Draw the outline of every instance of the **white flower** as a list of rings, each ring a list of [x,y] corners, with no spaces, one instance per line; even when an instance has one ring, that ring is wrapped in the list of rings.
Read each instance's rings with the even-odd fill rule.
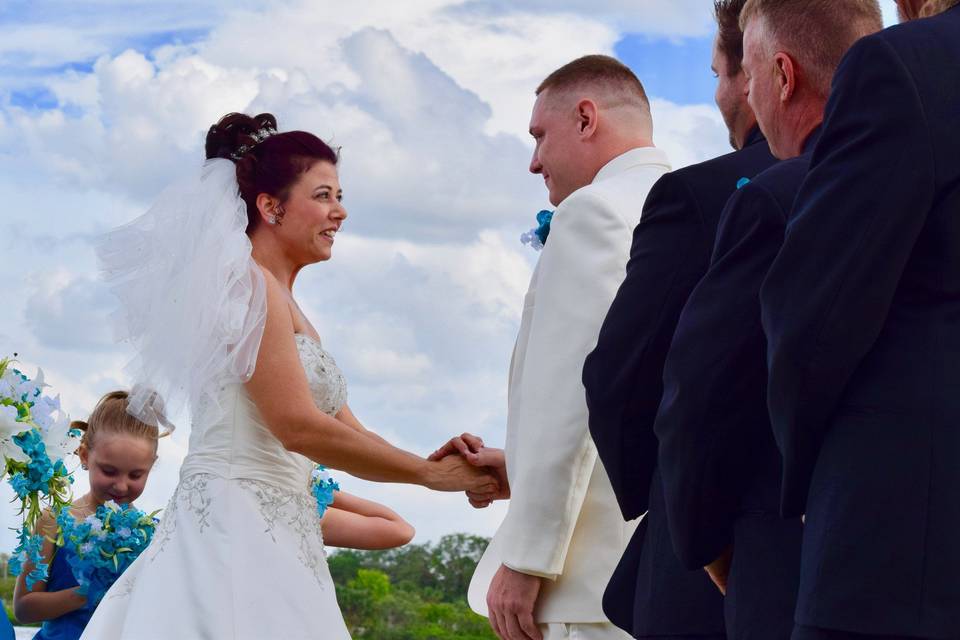
[[[104,503],[105,507],[114,512],[118,512],[120,509],[119,505],[113,500],[109,500]]]
[[[128,527],[124,526],[117,530],[117,534],[123,538],[128,537],[132,535],[132,530]]]
[[[7,368],[2,377],[0,377],[0,399],[11,399],[19,402],[20,398],[15,395],[16,390],[19,386],[21,379],[15,374],[11,368]]]
[[[27,401],[36,401],[42,392],[42,389],[49,386],[44,381],[44,375],[42,369],[38,368],[37,373],[34,378],[25,380],[10,368],[8,368],[3,378],[10,388],[0,388],[0,390],[6,394],[17,402],[21,402],[25,397]]]
[[[316,481],[324,482],[331,477],[328,471],[324,469],[314,468],[311,475],[315,483]]]
[[[80,553],[85,555],[90,553],[94,548],[94,544],[91,542],[87,542],[82,544],[79,549]]]
[[[0,406],[0,438],[5,437],[11,437],[20,433],[28,429],[29,425],[17,421],[18,413],[17,408],[10,406]]]
[[[541,251],[544,247],[544,246],[536,232],[538,228],[534,228],[529,231],[522,234],[520,240],[522,244],[529,244],[534,250]]]
[[[75,451],[78,445],[75,437],[70,434],[70,418],[60,410],[57,420],[55,422],[51,416],[50,423],[43,432],[43,441],[48,455],[53,462],[59,459],[64,460]]]
[[[46,431],[54,423],[53,413],[61,411],[60,395],[52,399],[48,396],[42,396],[36,399],[34,405],[31,409],[31,417],[33,421],[42,431]]]
[[[99,532],[103,530],[103,523],[98,517],[94,515],[90,515],[83,521],[90,526],[91,533],[95,533]]]
[[[0,406],[0,464],[2,464],[2,458],[5,456],[19,462],[28,462],[29,458],[18,445],[13,442],[12,438],[22,432],[27,430],[31,427],[24,423],[17,421],[18,413],[14,407],[4,406]]]

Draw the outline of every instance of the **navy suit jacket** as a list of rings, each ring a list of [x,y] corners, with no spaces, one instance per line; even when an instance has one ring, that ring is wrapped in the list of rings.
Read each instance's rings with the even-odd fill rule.
[[[936,17],[905,23],[860,40],[846,55],[835,76],[822,134],[779,253],[761,290],[763,324],[767,334],[770,375],[768,398],[774,432],[784,460],[782,509],[785,514],[806,513],[797,621],[803,625],[868,634],[895,634],[920,637],[960,637],[960,243],[960,10],[959,6]]]
[[[702,571],[687,572],[675,557],[669,541],[661,486],[655,476],[657,445],[652,426],[661,397],[663,365],[679,314],[691,290],[707,269],[720,213],[740,178],[754,176],[775,162],[758,130],[752,133],[744,149],[664,175],[649,193],[640,223],[635,231],[627,275],[604,321],[595,350],[586,359],[583,375],[589,413],[590,430],[626,521],[646,513],[606,591],[603,610],[614,623],[635,635],[654,635],[723,633],[722,600]]]
[[[659,443],[659,464],[665,490],[668,520],[674,546],[681,561],[690,568],[702,567],[716,559],[732,541],[733,522],[743,513],[779,514],[781,458],[771,431],[766,402],[767,383],[766,340],[760,320],[759,289],[782,243],[787,220],[799,188],[809,166],[811,151],[820,132],[816,131],[807,138],[804,155],[775,164],[736,192],[724,208],[709,269],[691,294],[681,314],[664,369],[664,393],[654,427]]]

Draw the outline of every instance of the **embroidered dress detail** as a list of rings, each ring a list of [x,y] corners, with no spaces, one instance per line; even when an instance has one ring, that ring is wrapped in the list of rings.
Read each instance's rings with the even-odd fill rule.
[[[224,415],[210,424],[192,424],[188,454],[181,467],[181,482],[162,514],[153,542],[109,591],[87,627],[84,638],[107,640],[135,637],[144,639],[182,637],[233,640],[280,637],[296,639],[321,637],[332,640],[350,640],[339,607],[326,559],[317,500],[313,490],[315,462],[285,449],[269,429],[241,383],[223,386],[216,400]],[[339,368],[317,339],[297,335],[297,348],[316,406],[329,415],[336,415],[347,401],[346,384]]]

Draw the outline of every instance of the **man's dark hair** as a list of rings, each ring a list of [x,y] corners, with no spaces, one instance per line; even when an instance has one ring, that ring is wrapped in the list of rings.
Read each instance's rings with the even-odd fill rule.
[[[735,75],[740,72],[743,54],[743,33],[740,27],[740,14],[747,0],[714,0],[714,7],[715,18],[718,25],[717,45],[720,52],[727,58],[729,75]]]

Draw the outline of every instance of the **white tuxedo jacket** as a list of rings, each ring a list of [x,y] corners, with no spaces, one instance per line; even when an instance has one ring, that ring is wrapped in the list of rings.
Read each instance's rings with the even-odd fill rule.
[[[486,593],[492,577],[502,564],[521,572],[546,577],[535,614],[536,622],[590,623],[607,621],[601,606],[603,592],[637,524],[624,522],[608,479],[589,434],[587,408],[581,374],[585,358],[595,346],[601,325],[625,274],[633,234],[650,188],[670,167],[666,154],[653,146],[630,150],[605,164],[591,184],[570,194],[555,211],[549,236],[531,280],[510,368],[505,454],[511,493],[508,513],[483,556],[472,579],[468,596],[472,609],[486,616]]]

